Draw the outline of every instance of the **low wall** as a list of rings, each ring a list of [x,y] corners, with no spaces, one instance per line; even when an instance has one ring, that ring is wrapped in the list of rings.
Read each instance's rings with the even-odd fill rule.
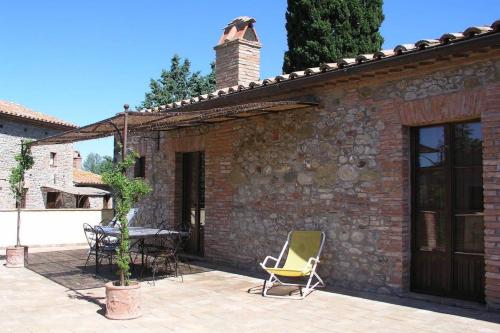
[[[86,244],[86,239],[82,227],[83,223],[94,225],[106,219],[110,220],[113,216],[113,210],[83,209],[52,209],[48,210],[40,209],[23,209],[21,212],[21,227],[20,236],[22,245],[35,246],[47,246],[77,244]],[[17,210],[0,210],[0,248],[4,248],[16,244],[16,232]]]

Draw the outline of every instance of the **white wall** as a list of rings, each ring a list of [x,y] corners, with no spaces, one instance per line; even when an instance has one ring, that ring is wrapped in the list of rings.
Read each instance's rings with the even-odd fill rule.
[[[47,210],[23,209],[21,212],[21,227],[20,236],[22,245],[35,246],[45,246],[73,244],[86,244],[86,239],[82,228],[83,223],[87,223],[91,225],[95,225],[105,219],[110,220],[113,216],[113,210],[81,209],[55,209]],[[16,232],[17,210],[0,210],[0,248],[4,248],[16,244]]]

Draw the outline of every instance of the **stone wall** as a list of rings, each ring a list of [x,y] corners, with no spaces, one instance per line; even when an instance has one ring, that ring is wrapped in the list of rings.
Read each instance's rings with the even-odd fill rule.
[[[249,269],[257,269],[258,263],[267,255],[277,255],[289,230],[306,229],[325,230],[327,237],[320,273],[330,285],[356,289],[398,294],[409,289],[410,277],[410,153],[409,126],[482,118],[484,125],[486,288],[486,298],[489,305],[496,307],[500,299],[500,213],[499,188],[500,152],[498,146],[500,113],[498,109],[500,61],[469,58],[375,77],[355,82],[333,83],[308,89],[307,93],[318,97],[320,104],[316,107],[262,116],[214,125],[161,133],[158,137],[147,132],[136,138],[132,146],[147,157],[147,178],[155,191],[141,203],[145,224],[165,219],[173,226],[179,223],[177,183],[175,152],[204,151],[206,163],[206,194],[205,256],[210,259]]]
[[[41,191],[40,187],[46,185],[55,185],[59,187],[72,186],[72,166],[73,148],[71,143],[64,145],[59,145],[39,146],[33,147],[32,152],[35,162],[33,168],[29,170],[26,179],[27,192],[26,197],[26,208],[45,208],[45,194]],[[15,166],[14,156],[20,153],[20,143],[22,139],[29,139],[34,140],[56,134],[61,131],[30,124],[29,123],[13,121],[6,118],[0,117],[0,209],[8,209],[15,208],[15,201],[10,191],[9,187],[8,178],[10,174],[10,170]],[[55,166],[49,165],[51,151],[56,153]],[[68,203],[72,200],[67,199]]]

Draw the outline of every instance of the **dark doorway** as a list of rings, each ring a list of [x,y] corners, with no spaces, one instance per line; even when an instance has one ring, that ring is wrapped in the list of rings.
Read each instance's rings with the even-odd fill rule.
[[[482,140],[481,123],[473,122],[414,128],[412,135],[413,166],[412,258],[412,273],[411,286],[414,291],[477,301],[484,301],[484,235],[483,210],[482,149]]]
[[[182,163],[181,206],[181,228],[190,232],[190,237],[187,245],[185,249],[187,253],[195,255],[203,256],[204,242],[205,210],[205,161],[203,152],[191,152],[187,153],[179,153],[177,156],[178,162]]]

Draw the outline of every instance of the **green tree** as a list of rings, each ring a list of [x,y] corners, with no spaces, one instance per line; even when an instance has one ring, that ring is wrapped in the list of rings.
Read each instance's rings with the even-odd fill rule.
[[[102,177],[103,181],[111,187],[115,206],[116,217],[119,222],[120,234],[119,246],[117,248],[117,258],[118,272],[120,280],[120,285],[124,286],[129,284],[130,269],[129,264],[129,238],[127,214],[130,210],[137,202],[152,190],[141,178],[131,179],[127,176],[127,170],[134,165],[138,154],[131,152],[122,161],[115,164],[108,170],[103,173]]]
[[[191,62],[187,59],[182,60],[178,55],[174,55],[171,60],[170,70],[163,69],[159,79],[151,79],[150,86],[150,91],[145,94],[145,99],[137,109],[156,107],[191,97],[211,92],[215,89],[215,65],[211,62],[211,72],[207,75],[202,75],[200,71],[195,72],[191,72]]]
[[[90,153],[86,158],[83,163],[83,169],[97,174],[102,174],[107,170],[109,170],[112,166],[113,162],[111,157],[109,156],[102,156],[97,153]]]
[[[24,187],[25,173],[32,168],[34,164],[34,160],[32,156],[31,151],[30,141],[29,140],[25,141],[21,141],[21,150],[19,154],[15,156],[15,160],[18,164],[13,168],[11,169],[11,173],[9,177],[9,181],[10,189],[15,198],[16,202],[17,210],[17,229],[16,246],[20,246],[20,232],[22,197],[24,193]]]
[[[383,0],[289,0],[286,15],[286,25],[289,50],[284,55],[283,71],[287,73],[311,67],[316,67],[323,63],[333,62],[343,57],[353,57],[360,54],[373,53],[381,49],[383,41],[379,29],[384,18],[382,10]]]

